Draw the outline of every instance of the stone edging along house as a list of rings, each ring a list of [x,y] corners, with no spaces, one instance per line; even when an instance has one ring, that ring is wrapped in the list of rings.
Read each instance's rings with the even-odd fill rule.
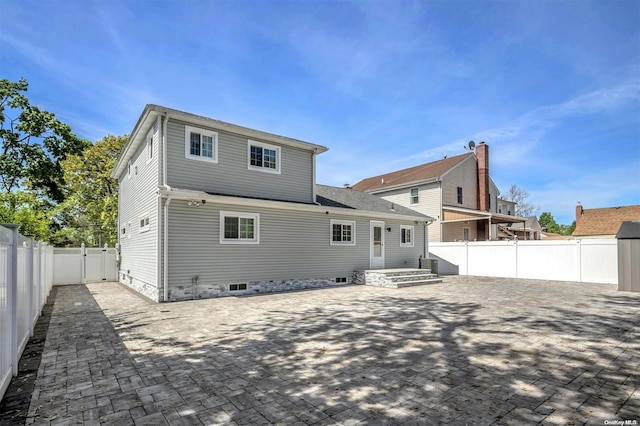
[[[352,282],[356,270],[383,268],[417,268],[420,257],[427,257],[428,225],[433,218],[361,191],[316,184],[316,156],[326,151],[325,147],[155,105],[146,105],[111,175],[119,181],[119,281],[155,301],[172,301],[339,285]]]

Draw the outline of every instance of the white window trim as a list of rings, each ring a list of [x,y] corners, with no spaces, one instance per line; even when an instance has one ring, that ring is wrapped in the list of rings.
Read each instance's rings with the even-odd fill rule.
[[[410,205],[415,205],[419,204],[419,194],[420,193],[419,188],[411,188],[410,191]],[[417,197],[418,201],[416,202],[413,201],[414,197],[413,194],[412,196],[412,192],[413,190],[417,190],[417,194],[415,197],[416,199]]]
[[[213,131],[201,128],[190,126],[185,126],[185,158],[213,163],[218,163],[218,133]],[[206,157],[201,156],[203,155],[192,155],[190,151],[190,132],[200,133],[198,134],[212,137],[212,158]]]
[[[130,239],[131,237],[131,222],[127,222],[126,229],[127,227],[126,231],[127,239]]]
[[[260,244],[260,214],[256,213],[225,211],[220,211],[220,223],[219,227],[220,233],[219,240],[220,244]],[[224,237],[225,231],[225,217],[250,218],[254,220],[254,239],[251,240],[247,239],[227,239]]]
[[[400,225],[400,247],[414,247],[415,245],[415,241],[414,243],[415,237],[415,231],[414,226],[404,225]],[[402,240],[402,229],[406,229],[410,230],[411,239],[410,243],[403,243]]]
[[[331,219],[330,222],[330,231],[329,240],[331,245],[340,246],[356,246],[356,222],[354,221],[345,220]],[[351,229],[352,241],[345,241],[347,242],[339,241],[333,241],[333,224],[346,225],[350,225]]]
[[[148,164],[152,161],[154,152],[154,148],[155,127],[153,127],[149,132],[149,133],[146,138],[147,163]]]
[[[139,222],[138,220],[139,228],[139,233],[143,233],[149,231],[150,229],[150,216],[149,212],[145,212],[139,216]],[[140,222],[145,219],[149,220],[148,221],[147,225],[141,226],[140,227]]]
[[[260,142],[252,140],[248,140],[247,149],[247,166],[249,170],[253,170],[263,172],[275,174],[281,174],[281,147]],[[271,169],[266,167],[260,166],[251,166],[251,146],[255,146],[272,150],[276,151],[276,169]]]

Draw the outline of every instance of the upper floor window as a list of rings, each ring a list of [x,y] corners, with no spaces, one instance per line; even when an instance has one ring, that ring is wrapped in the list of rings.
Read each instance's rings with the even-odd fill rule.
[[[412,188],[410,191],[410,203],[413,204],[418,204],[419,202],[419,188]]]
[[[335,220],[331,220],[331,245],[355,245],[355,221]]]
[[[154,145],[154,138],[156,131],[156,126],[154,126],[149,132],[146,139],[146,144],[148,156],[147,162],[150,162],[153,157]]]
[[[140,214],[139,221],[139,232],[142,233],[148,231],[150,228],[150,216],[148,212],[141,215]]]
[[[263,171],[280,174],[281,153],[281,149],[280,147],[259,142],[248,140],[248,168],[250,169]]]
[[[463,196],[462,187],[457,187],[457,200],[458,204],[463,204]]]
[[[259,244],[259,214],[255,213],[234,212],[220,211],[220,244]]]
[[[414,241],[413,237],[414,233],[414,228],[413,226],[401,225],[400,228],[401,233],[401,237],[400,246],[403,247],[413,247],[414,245]]]
[[[218,139],[218,134],[212,131],[189,126],[185,126],[185,157],[188,158],[217,163]]]

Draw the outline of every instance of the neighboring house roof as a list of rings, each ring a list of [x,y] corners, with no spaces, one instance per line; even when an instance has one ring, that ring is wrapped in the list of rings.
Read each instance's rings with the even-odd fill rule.
[[[559,234],[543,231],[541,233],[541,239],[546,240],[564,240],[569,239],[572,237]]]
[[[417,216],[422,217],[426,220],[434,220],[434,219],[410,209],[383,199],[374,195],[348,188],[343,188],[321,185],[316,185],[317,202],[323,206],[351,209],[408,216]]]
[[[582,209],[581,213],[576,219],[576,227],[572,235],[575,236],[615,235],[624,221],[636,221],[640,220],[640,205],[634,205],[630,206],[626,206],[602,208]]]
[[[426,181],[438,178],[466,159],[474,155],[472,152],[463,154],[429,163],[424,164],[393,172],[364,179],[353,186],[354,189],[361,191],[373,191],[401,185]]]
[[[540,225],[536,217],[537,216],[530,216],[526,217],[526,222],[524,222],[524,228],[523,227],[523,223],[515,223],[509,228],[512,230],[520,231],[524,229],[530,230],[536,230],[541,229]]]

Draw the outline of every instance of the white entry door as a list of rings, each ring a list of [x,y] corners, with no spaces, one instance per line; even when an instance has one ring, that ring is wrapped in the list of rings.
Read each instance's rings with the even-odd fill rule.
[[[385,256],[384,239],[385,235],[384,230],[384,222],[378,221],[371,221],[370,224],[370,267],[373,269],[380,268],[384,268],[385,262]]]

